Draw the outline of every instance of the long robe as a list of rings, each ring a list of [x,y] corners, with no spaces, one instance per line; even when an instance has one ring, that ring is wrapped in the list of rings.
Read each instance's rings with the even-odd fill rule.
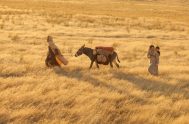
[[[148,69],[149,73],[153,75],[158,76],[158,71],[159,57],[159,53],[158,55],[157,51],[149,51],[148,53],[148,57],[150,60],[150,64]]]
[[[50,67],[57,66],[61,66],[62,64],[67,65],[68,63],[68,62],[61,53],[58,47],[54,44],[53,39],[51,36],[48,36],[47,41],[49,46],[48,47],[48,52],[47,57],[45,63],[46,61],[46,66]]]
[[[56,60],[55,54],[54,53],[50,47],[48,47],[48,51],[46,61],[45,59],[45,63],[47,67],[60,66]]]

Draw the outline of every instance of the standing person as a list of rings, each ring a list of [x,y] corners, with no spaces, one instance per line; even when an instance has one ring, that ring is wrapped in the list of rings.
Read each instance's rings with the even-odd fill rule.
[[[50,67],[57,66],[61,67],[61,65],[67,65],[68,63],[68,62],[61,53],[59,49],[55,44],[53,41],[53,38],[50,36],[47,37],[48,48],[48,52],[47,57],[45,61],[47,67]]]
[[[53,44],[53,40],[51,36],[49,36],[48,35],[47,40],[48,45],[49,43],[47,56],[45,62],[45,63],[47,67],[60,66],[57,61],[56,59],[56,55],[58,55],[58,50],[54,43]]]
[[[150,60],[150,64],[148,70],[151,75],[157,76],[158,74],[158,63],[157,65],[158,61],[158,58],[159,60],[158,55],[158,54],[154,46],[155,45],[150,45],[147,56]]]
[[[150,59],[152,55],[154,55],[155,46],[154,45],[150,45],[148,51],[147,57]],[[151,62],[151,61],[150,60],[150,62]]]

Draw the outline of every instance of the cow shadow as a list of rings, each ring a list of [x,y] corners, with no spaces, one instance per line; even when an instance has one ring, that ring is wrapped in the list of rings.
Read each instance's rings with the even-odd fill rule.
[[[127,89],[121,89],[115,86],[111,85],[111,82],[107,81],[103,81],[96,78],[92,75],[91,76],[90,69],[89,71],[88,69],[89,73],[84,72],[83,69],[75,69],[70,71],[69,69],[69,71],[62,69],[54,69],[55,73],[59,75],[60,76],[66,76],[68,78],[72,79],[76,79],[82,83],[89,83],[95,87],[104,88],[109,91],[111,92],[115,92],[120,94],[124,94],[128,96],[138,103],[139,104],[143,104],[148,103],[150,102],[144,99],[133,95],[128,92]]]
[[[125,73],[121,71],[114,71],[113,74],[113,78],[115,78],[119,80],[124,80],[129,82],[133,84],[142,90],[149,92],[155,93],[169,97],[173,94],[177,94],[182,95],[185,99],[189,99],[189,95],[185,88],[174,85],[168,84],[165,82],[157,80],[150,80],[133,74]],[[57,75],[62,76],[66,76],[67,78],[76,79],[79,81],[89,83],[92,85],[96,87],[100,87],[105,88],[112,92],[116,92],[122,94],[131,94],[125,89],[121,89],[115,86],[111,85],[111,82],[105,81],[107,82],[98,79],[93,76],[88,69],[89,73],[84,72],[82,68],[75,68],[77,69],[70,70],[58,69],[54,69],[54,71]]]
[[[185,99],[189,99],[189,95],[186,90],[185,90],[181,88],[176,85],[167,84],[166,82],[154,80],[145,79],[145,78],[138,76],[133,75],[135,74],[128,74],[120,71],[118,72],[114,72],[114,77],[120,80],[124,80],[129,82],[133,84],[142,90],[149,92],[157,93],[161,95],[163,95],[169,97],[173,94],[177,94],[182,95]]]
[[[88,70],[88,73],[85,72],[80,68],[75,69],[71,70],[66,70],[65,68],[65,70],[61,68],[53,68],[54,71],[57,75],[62,76],[66,76],[67,78],[76,79],[79,81],[81,81],[88,82],[94,86],[99,86],[104,87],[110,90],[115,91],[119,93],[122,93],[123,91],[114,87],[113,86],[106,83],[105,82],[98,79],[93,76],[90,72],[90,70]]]

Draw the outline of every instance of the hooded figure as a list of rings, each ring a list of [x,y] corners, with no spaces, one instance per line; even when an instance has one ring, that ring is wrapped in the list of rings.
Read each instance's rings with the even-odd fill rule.
[[[150,60],[150,65],[148,69],[149,73],[155,76],[158,76],[158,71],[159,57],[160,55],[153,45],[152,44],[149,48],[147,56]]]
[[[47,38],[48,46],[49,44],[48,49],[47,57],[45,61],[47,67],[61,66],[62,64],[67,65],[68,63],[68,62],[63,56],[57,46],[54,44],[53,39],[51,36],[48,36]]]

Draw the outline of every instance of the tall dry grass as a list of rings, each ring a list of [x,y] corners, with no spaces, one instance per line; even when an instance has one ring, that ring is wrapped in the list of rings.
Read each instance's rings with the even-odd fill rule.
[[[189,18],[189,14],[187,1],[168,0],[162,1],[119,1],[109,0],[101,1],[97,0],[83,1],[74,0],[70,1],[61,1],[41,0],[37,1],[9,0],[0,0],[0,59],[0,123],[4,124],[7,123],[64,123],[117,124],[187,124],[189,115],[189,56],[189,28],[188,24]],[[85,55],[75,59],[74,55],[78,48],[84,44],[93,48],[98,45],[111,46],[115,47],[121,61],[121,69],[112,69],[108,66],[100,66],[100,70],[96,69],[94,65],[93,70],[88,69],[90,62]],[[48,69],[44,63],[47,51],[47,46],[46,39],[47,35],[52,35],[54,40],[70,63],[61,69],[57,68]],[[160,68],[160,73],[159,77],[154,77],[148,74],[147,70],[149,62],[146,57],[147,48],[151,44],[159,45],[161,47]]]

